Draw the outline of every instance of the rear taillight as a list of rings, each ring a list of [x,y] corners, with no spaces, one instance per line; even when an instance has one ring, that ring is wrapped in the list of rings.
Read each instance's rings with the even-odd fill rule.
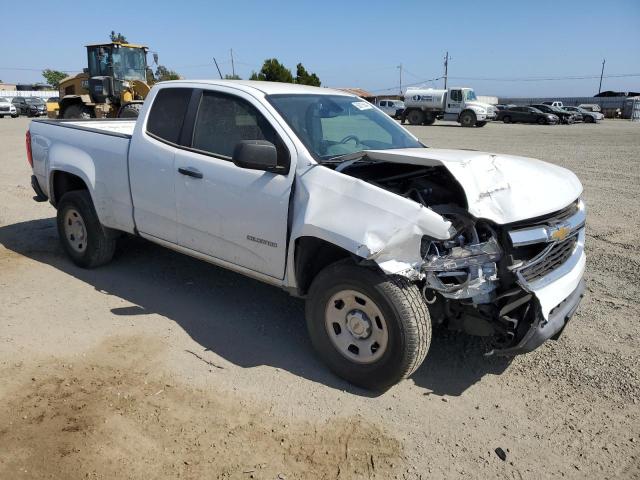
[[[30,131],[27,130],[26,135],[26,143],[27,159],[29,164],[33,169],[33,160],[32,153],[31,140],[31,136]]]

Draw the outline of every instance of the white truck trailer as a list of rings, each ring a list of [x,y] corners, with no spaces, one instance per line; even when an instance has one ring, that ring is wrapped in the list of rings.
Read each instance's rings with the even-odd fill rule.
[[[402,118],[402,124],[406,120],[412,125],[431,125],[438,119],[457,121],[464,127],[483,127],[487,122],[496,119],[496,108],[492,105],[478,101],[474,89],[468,88],[431,89],[409,87],[405,93],[405,108]]]

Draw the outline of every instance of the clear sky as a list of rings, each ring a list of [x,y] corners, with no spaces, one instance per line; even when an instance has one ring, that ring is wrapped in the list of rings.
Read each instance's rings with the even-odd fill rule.
[[[1,0],[15,6],[15,17],[4,7],[0,55],[0,79],[9,82],[42,82],[41,68],[80,71],[86,64],[85,44],[106,41],[111,30],[123,33],[131,43],[144,43],[159,54],[160,63],[179,72],[185,78],[217,78],[212,59],[215,55],[224,73],[231,73],[230,48],[235,52],[236,72],[246,79],[266,58],[275,57],[293,70],[299,61],[318,74],[324,86],[360,87],[378,93],[398,91],[400,63],[403,67],[403,84],[415,83],[442,76],[445,50],[450,54],[450,84],[474,87],[478,94],[509,96],[583,96],[597,94],[599,78],[567,80],[536,80],[544,78],[599,76],[602,59],[606,58],[605,75],[633,73],[637,76],[603,78],[603,90],[640,91],[640,0],[580,1],[422,1],[245,1],[146,0],[93,2],[33,0],[23,4]],[[442,80],[427,85],[442,86]]]

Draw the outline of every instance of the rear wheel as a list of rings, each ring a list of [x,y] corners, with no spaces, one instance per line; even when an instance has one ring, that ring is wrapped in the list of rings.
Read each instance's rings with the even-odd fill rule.
[[[102,226],[95,211],[89,192],[85,190],[78,190],[64,194],[58,205],[57,218],[58,233],[64,250],[75,264],[84,268],[93,268],[108,263],[113,256],[116,244],[116,237],[115,232]]]
[[[426,355],[431,340],[431,323],[428,311],[418,288],[403,277],[385,275],[381,272],[342,261],[326,267],[316,278],[312,284],[306,306],[307,326],[311,340],[317,352],[333,372],[350,382],[363,388],[384,390],[410,375],[420,366]]]
[[[584,122],[587,123],[595,123],[595,119],[591,116],[585,116],[584,118]]]
[[[130,103],[123,106],[120,110],[118,114],[118,118],[137,118],[139,115],[142,105],[143,104],[137,103]]]
[[[540,125],[542,125],[546,124],[546,120],[542,117],[540,117],[537,119],[537,123]]]
[[[63,115],[63,119],[91,119],[94,115],[92,109],[82,104],[72,104],[65,109]]]
[[[510,116],[504,116],[503,118],[503,122],[506,123],[511,123],[512,120]]]
[[[429,112],[425,114],[424,124],[427,125],[433,125],[436,119],[436,115],[434,113],[430,112]]]
[[[408,122],[412,125],[420,125],[425,121],[425,117],[424,113],[420,110],[412,110],[408,113],[407,118]]]

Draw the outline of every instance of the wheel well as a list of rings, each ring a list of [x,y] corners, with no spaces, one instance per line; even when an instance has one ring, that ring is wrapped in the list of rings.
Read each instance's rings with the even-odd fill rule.
[[[329,265],[339,260],[352,257],[351,253],[344,249],[319,238],[313,237],[299,237],[295,243],[295,272],[299,295],[306,295],[314,279],[320,271]]]
[[[53,175],[52,185],[53,189],[53,193],[51,197],[52,202],[55,206],[65,193],[76,190],[89,190],[84,180],[76,175],[62,171],[55,171]]]

